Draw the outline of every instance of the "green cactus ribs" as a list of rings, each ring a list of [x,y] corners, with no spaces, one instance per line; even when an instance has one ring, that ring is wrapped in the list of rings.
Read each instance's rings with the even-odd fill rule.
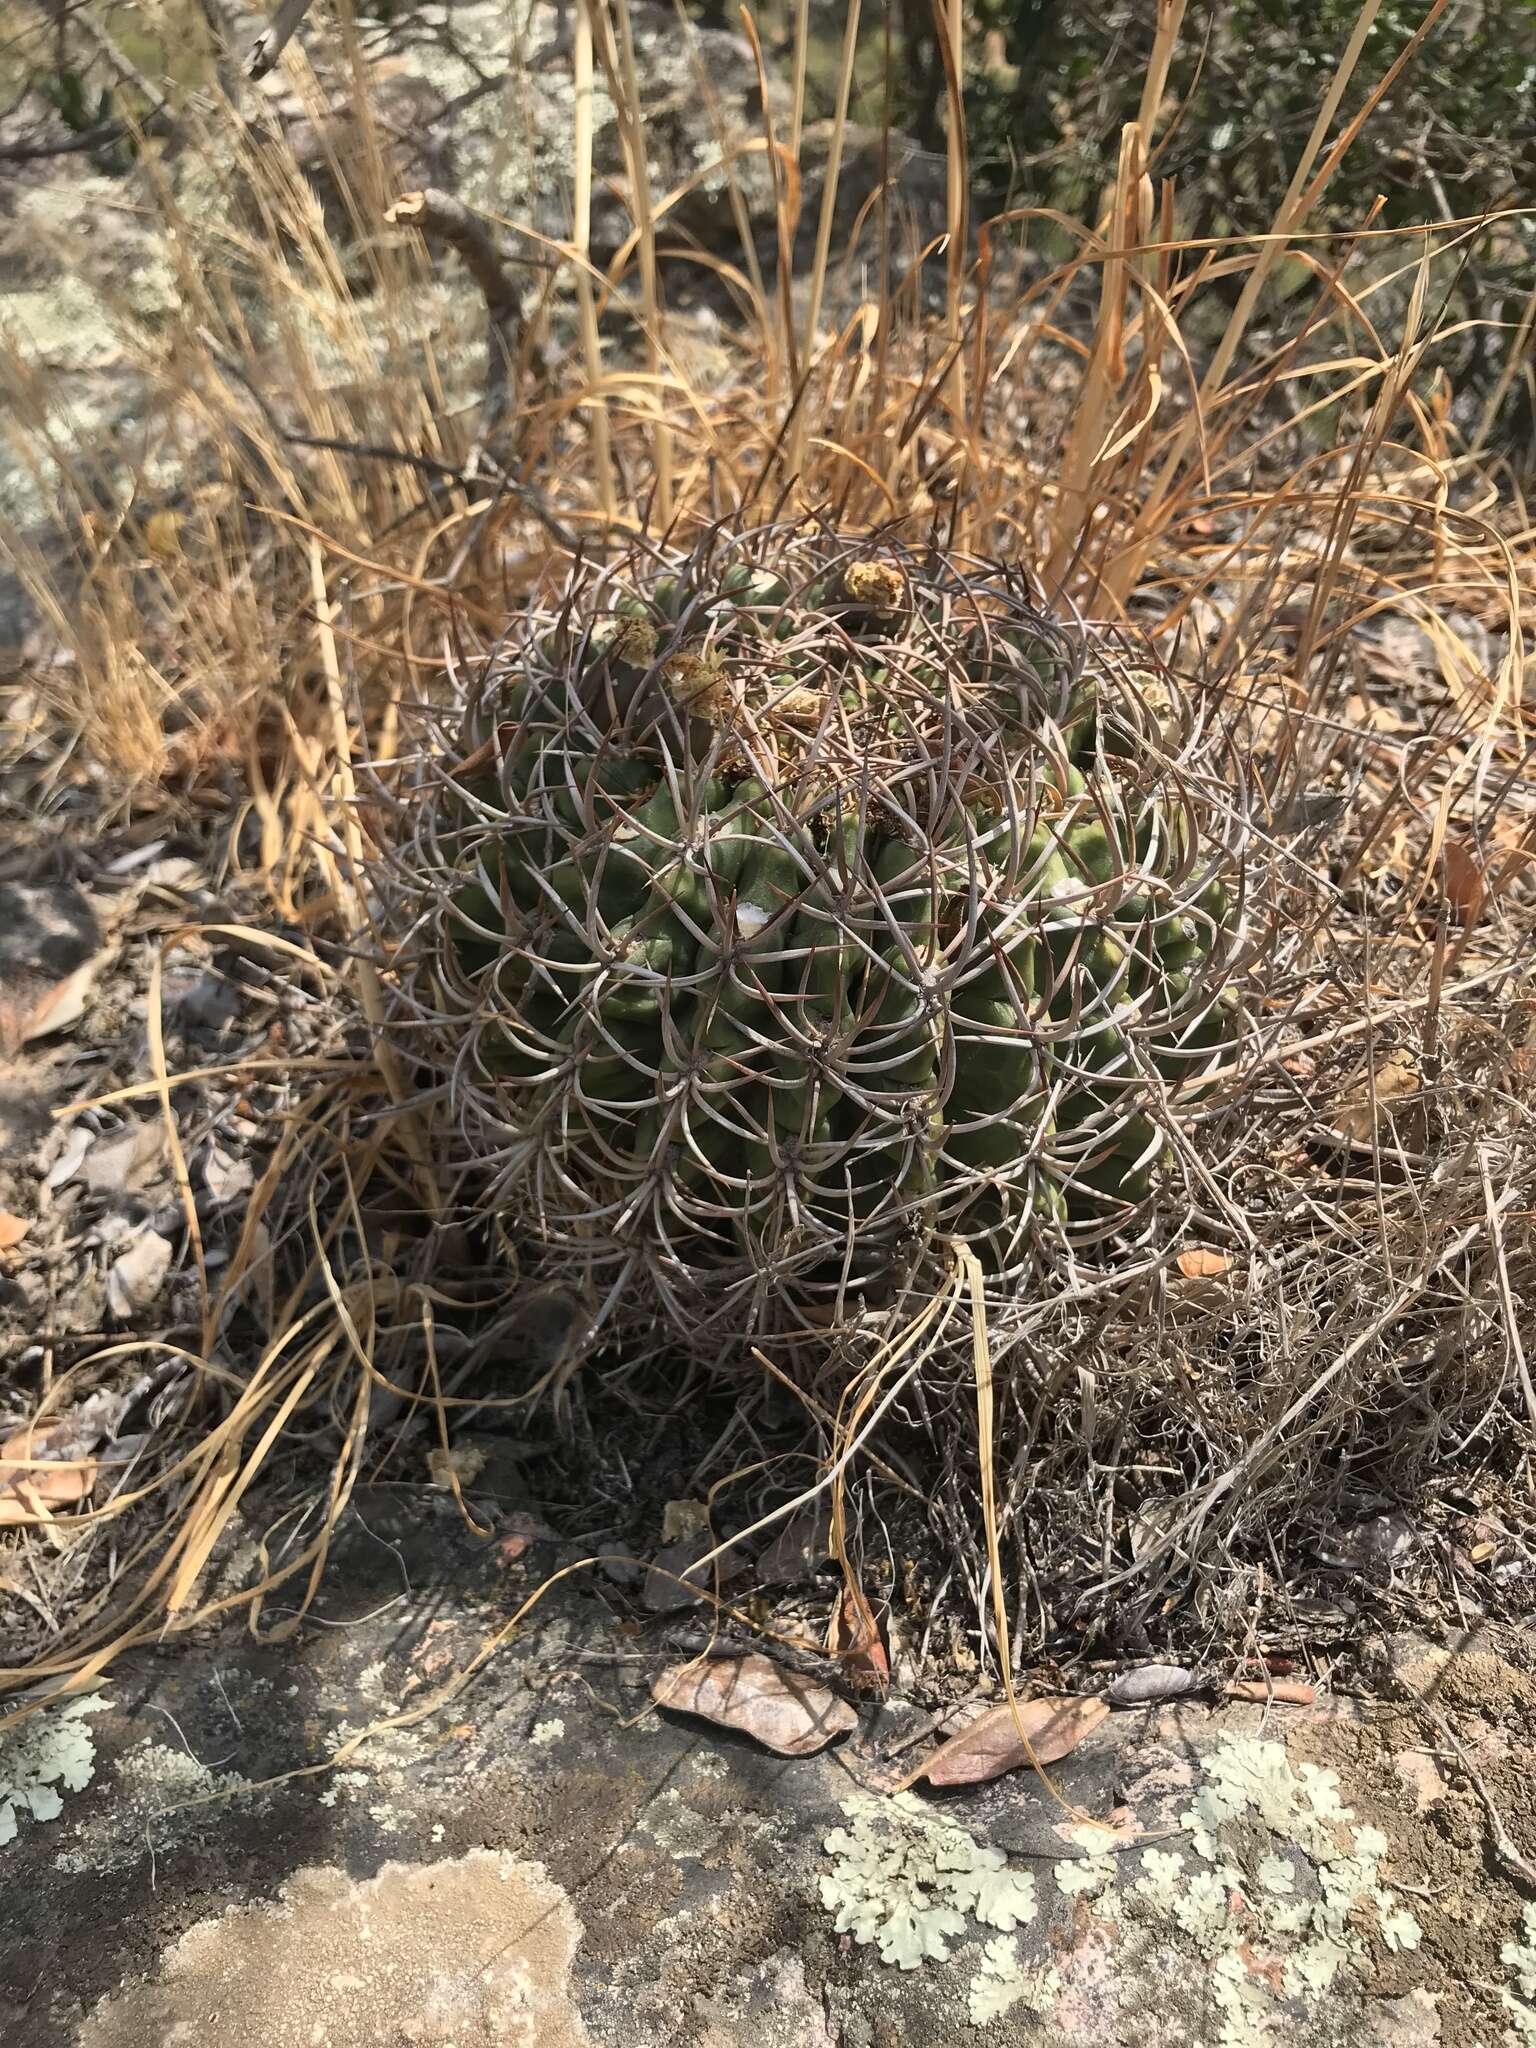
[[[814,1325],[920,1278],[958,1237],[977,1247],[999,1288],[1028,1286],[1054,1251],[1130,1244],[1153,1228],[1177,1119],[1238,1027],[1230,975],[1244,948],[1242,774],[1169,679],[1105,636],[1049,615],[1016,568],[786,524],[707,533],[692,554],[649,548],[573,577],[557,603],[529,609],[476,677],[453,758],[421,788],[415,823],[432,856],[399,907],[411,922],[401,989],[415,1050],[438,1064],[470,1161],[484,1166],[513,1220],[618,1316],[629,1308],[697,1342]]]

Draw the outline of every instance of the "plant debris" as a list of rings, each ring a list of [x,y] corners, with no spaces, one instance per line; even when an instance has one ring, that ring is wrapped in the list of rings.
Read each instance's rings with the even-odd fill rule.
[[[936,1787],[986,1783],[1016,1768],[1053,1763],[1069,1755],[1103,1723],[1110,1711],[1107,1700],[1083,1697],[1035,1700],[994,1706],[938,1747],[912,1775],[913,1779],[925,1778]]]
[[[1104,1697],[1112,1706],[1142,1705],[1187,1696],[1206,1689],[1208,1682],[1198,1672],[1181,1667],[1154,1663],[1133,1668],[1117,1675],[1105,1690]]]
[[[824,1687],[788,1671],[764,1656],[751,1655],[740,1658],[711,1658],[670,1666],[652,1683],[652,1696],[657,1704],[744,1733],[782,1756],[812,1755],[858,1725],[856,1710]]]

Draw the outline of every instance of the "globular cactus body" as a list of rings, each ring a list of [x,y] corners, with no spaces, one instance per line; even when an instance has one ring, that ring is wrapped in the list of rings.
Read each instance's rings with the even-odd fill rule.
[[[1084,629],[1052,622],[1018,573],[885,543],[847,544],[812,529],[712,534],[689,559],[643,555],[575,580],[558,607],[531,612],[487,663],[465,712],[458,767],[425,789],[404,993],[413,1051],[441,1063],[470,1143],[519,1223],[580,1275],[596,1300],[660,1311],[679,1335],[800,1327],[891,1294],[955,1237],[972,1243],[998,1286],[1025,1282],[1049,1247],[1120,1237],[1138,1225],[1166,1163],[1173,1108],[1231,1035],[1234,1008],[1224,975],[1241,942],[1240,832],[1231,772],[1168,683]]]

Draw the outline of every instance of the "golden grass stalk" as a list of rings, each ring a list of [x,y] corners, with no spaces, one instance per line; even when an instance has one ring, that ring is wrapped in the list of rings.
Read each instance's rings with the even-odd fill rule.
[[[801,374],[808,384],[813,375],[839,183],[861,15],[861,0],[848,0],[831,137],[808,289],[806,318],[801,356]],[[787,461],[790,476],[798,477],[804,462],[807,405],[804,393],[797,393]]]
[[[946,128],[946,336],[952,356],[944,394],[952,420],[958,425],[966,418],[965,372],[962,345],[964,330],[963,292],[969,263],[968,242],[970,183],[964,105],[964,9],[961,0],[932,0],[938,48],[944,72],[947,115]]]
[[[600,394],[603,371],[595,298],[590,264],[593,155],[593,0],[576,0],[573,55],[575,90],[573,240],[575,277],[582,345],[587,381],[594,393],[589,413],[598,510],[605,522],[614,519],[616,504],[607,402]]]
[[[792,57],[792,107],[788,146],[791,157],[798,163],[804,123],[809,36],[810,0],[795,0]]]
[[[616,29],[609,19],[607,0],[602,0],[603,49],[617,111],[628,180],[630,206],[638,234],[643,302],[643,320],[648,364],[653,381],[654,414],[651,431],[655,492],[654,517],[659,529],[669,528],[673,517],[673,440],[663,383],[664,347],[664,316],[652,205],[649,163],[644,140],[642,104],[635,54],[629,0],[612,0]]]

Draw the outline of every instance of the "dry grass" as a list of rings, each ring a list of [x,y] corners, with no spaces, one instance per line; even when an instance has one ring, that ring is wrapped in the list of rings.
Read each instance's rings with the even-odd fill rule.
[[[546,248],[535,294],[575,293],[577,346],[551,366],[548,317],[531,304],[499,421],[462,382],[463,341],[422,332],[433,268],[364,106],[334,148],[333,178],[362,233],[345,267],[312,187],[278,144],[243,125],[211,80],[184,118],[228,205],[192,213],[149,157],[140,174],[176,253],[177,308],[151,328],[125,318],[122,338],[147,387],[155,481],[107,492],[52,426],[41,371],[0,349],[7,431],[64,505],[68,559],[45,566],[16,547],[67,664],[47,672],[50,715],[141,804],[246,808],[259,825],[250,862],[278,913],[309,933],[369,947],[359,883],[374,814],[352,801],[354,755],[387,775],[403,711],[529,590],[614,532],[810,508],[849,528],[897,518],[961,548],[1036,562],[1062,603],[1145,632],[1244,724],[1273,840],[1277,940],[1257,981],[1259,1028],[1222,1102],[1193,1120],[1184,1221],[1134,1273],[1082,1272],[1016,1330],[986,1385],[996,1510],[974,1527],[960,1470],[936,1477],[953,1583],[928,1588],[933,1615],[968,1609],[984,1646],[1005,1571],[1021,1653],[1108,1616],[1206,1648],[1267,1628],[1297,1554],[1376,1495],[1444,1470],[1529,1514],[1531,1386],[1519,1325],[1531,1292],[1528,1021],[1518,967],[1531,927],[1524,662],[1536,585],[1530,516],[1501,455],[1453,428],[1452,394],[1432,365],[1443,284],[1483,224],[1447,222],[1410,237],[1312,235],[1308,220],[1346,143],[1331,112],[1362,46],[1368,5],[1269,236],[1254,246],[1182,242],[1175,196],[1148,171],[1166,112],[1157,82],[1184,10],[1159,0],[1160,48],[1098,220],[1074,227],[1079,253],[1045,278],[1020,271],[1000,222],[966,243],[963,147],[952,153],[948,247],[913,251],[886,196],[870,208],[878,289],[861,299],[834,246],[832,185],[821,200],[809,277],[792,276],[800,213],[799,121],[762,137],[778,190],[778,275],[764,279],[754,249],[708,258],[746,314],[714,380],[689,379],[667,311],[663,228],[678,195],[649,190],[626,4],[578,7],[577,81],[605,78],[622,108],[636,232],[605,271],[589,263],[590,162],[580,159],[570,241]],[[383,1053],[304,1095],[253,1195],[239,1254],[209,1297],[186,1402],[146,1483],[69,1517],[74,1543],[130,1530],[108,1599],[70,1619],[53,1648],[0,1682],[86,1684],[127,1645],[296,1587],[302,1614],[355,1481],[388,1450],[369,1414],[432,1411],[445,1438],[459,1406],[530,1408],[570,1378],[560,1361],[493,1401],[445,1392],[433,1349],[433,1304],[511,1300],[517,1249],[500,1238],[454,1282],[421,1231],[439,1201],[421,1118]],[[857,1362],[835,1346],[801,1391],[829,1475],[872,1527],[901,1491],[884,1436],[891,1344],[845,1390]],[[205,1594],[207,1562],[299,1426],[336,1448],[324,1497],[275,1526],[258,1593]],[[270,1229],[286,1279],[254,1362],[222,1348],[256,1246]],[[974,1381],[966,1344],[949,1372],[926,1343],[899,1383],[907,1419],[933,1428]],[[1368,628],[1383,616],[1423,627],[1439,674],[1432,686],[1367,668]],[[1375,1101],[1392,1051],[1408,1055],[1414,1083],[1389,1114]],[[1279,314],[1264,291],[1282,257],[1312,273]],[[294,90],[321,91],[299,43],[283,59]],[[1207,1245],[1215,1272],[1188,1280],[1176,1257]],[[855,1591],[871,1553],[850,1535],[844,1562]],[[379,998],[360,973],[353,994],[370,1024]],[[397,1215],[381,1245],[370,1202]],[[805,7],[790,73],[804,78]]]

